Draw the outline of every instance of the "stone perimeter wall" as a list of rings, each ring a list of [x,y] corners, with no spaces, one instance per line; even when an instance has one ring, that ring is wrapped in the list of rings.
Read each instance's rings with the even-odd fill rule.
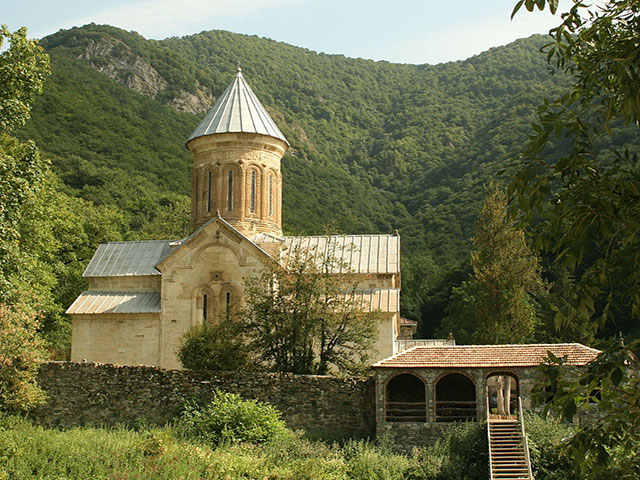
[[[31,416],[41,425],[67,427],[83,425],[97,426],[134,423],[142,419],[153,424],[164,424],[176,414],[186,399],[209,399],[214,391],[220,389],[272,404],[283,413],[283,418],[290,428],[325,431],[356,435],[372,435],[375,431],[375,400],[373,378],[352,378],[346,379],[324,376],[238,372],[230,373],[197,372],[182,370],[165,370],[154,367],[70,362],[49,362],[41,366],[38,381],[49,397],[46,405],[32,412]]]

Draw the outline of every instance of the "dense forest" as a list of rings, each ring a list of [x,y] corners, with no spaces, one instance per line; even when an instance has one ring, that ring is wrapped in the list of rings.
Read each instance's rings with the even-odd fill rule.
[[[435,65],[406,65],[321,54],[264,38],[214,31],[156,41],[112,27],[92,24],[59,32],[40,41],[51,59],[52,74],[20,135],[35,140],[45,158],[49,159],[64,194],[79,201],[77,207],[103,219],[85,219],[94,233],[84,240],[86,249],[69,259],[77,264],[57,300],[64,305],[82,288],[78,274],[90,258],[95,241],[148,238],[174,238],[183,235],[188,215],[191,158],[183,143],[214,100],[230,82],[240,60],[246,79],[293,146],[283,160],[283,213],[286,234],[305,234],[339,231],[347,233],[388,233],[398,229],[403,241],[403,315],[421,321],[420,336],[442,334],[440,323],[450,312],[450,294],[469,276],[471,239],[489,179],[505,180],[516,165],[538,105],[565,89],[569,81],[561,75],[552,75],[540,49],[547,39],[536,35],[461,61]],[[637,152],[640,144],[633,128],[618,126],[611,142]],[[562,152],[564,144],[550,144],[549,149]]]

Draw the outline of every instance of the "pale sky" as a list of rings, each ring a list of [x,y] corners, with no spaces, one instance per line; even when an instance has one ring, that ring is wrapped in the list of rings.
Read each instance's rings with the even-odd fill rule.
[[[7,24],[11,31],[23,26],[29,27],[29,37],[40,38],[59,30],[94,22],[136,31],[147,38],[159,39],[196,33],[206,30],[218,29],[269,38],[320,52],[402,63],[431,64],[464,59],[489,49],[535,33],[544,33],[561,22],[559,16],[544,12],[529,13],[524,9],[510,22],[510,15],[516,0],[468,0],[448,1],[426,0],[180,0],[22,0],[0,0],[0,23]],[[560,11],[569,6],[569,0],[560,0]]]

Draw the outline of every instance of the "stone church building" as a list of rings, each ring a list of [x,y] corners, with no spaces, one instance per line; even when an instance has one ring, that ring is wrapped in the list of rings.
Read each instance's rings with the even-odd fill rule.
[[[395,354],[401,330],[399,311],[400,279],[400,237],[395,235],[282,236],[282,187],[281,160],[290,145],[253,92],[238,69],[238,74],[185,143],[193,156],[191,225],[192,233],[187,238],[172,240],[116,242],[100,244],[84,273],[89,285],[67,310],[73,321],[71,360],[132,365],[144,364],[170,369],[182,368],[176,355],[182,335],[191,327],[213,319],[241,302],[244,280],[259,275],[264,260],[275,259],[283,263],[297,249],[316,249],[339,258],[358,281],[358,290],[355,294],[363,309],[379,312],[379,336],[373,361],[380,360]]]

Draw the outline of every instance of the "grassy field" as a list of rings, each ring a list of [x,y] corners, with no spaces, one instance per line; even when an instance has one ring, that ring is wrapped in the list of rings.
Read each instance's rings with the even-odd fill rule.
[[[99,428],[46,429],[16,416],[0,416],[0,480],[82,480],[105,479],[114,480],[209,479],[229,480],[244,479],[267,480],[396,480],[486,480],[488,471],[485,440],[486,436],[481,424],[470,423],[457,425],[450,434],[431,447],[415,450],[411,456],[394,454],[384,440],[376,442],[359,439],[336,441],[308,438],[301,432],[286,432],[261,444],[224,442],[214,447],[204,442],[186,439],[179,427]],[[566,427],[531,416],[528,427],[536,480],[571,480],[577,479],[559,441],[568,434]]]
[[[481,478],[470,473],[457,477],[441,476],[448,467],[444,448],[416,451],[412,458],[393,454],[387,446],[362,440],[349,440],[339,444],[307,439],[300,433],[291,432],[259,445],[247,443],[225,443],[216,448],[186,440],[173,427],[131,429],[125,428],[77,428],[65,430],[47,429],[32,425],[29,421],[15,417],[0,417],[0,479],[22,480],[33,479],[77,480],[100,479],[126,480],[159,479],[217,479],[224,480],[247,479],[269,480],[302,479],[316,480],[369,479],[394,479]],[[460,430],[461,438],[476,435],[467,427]]]

